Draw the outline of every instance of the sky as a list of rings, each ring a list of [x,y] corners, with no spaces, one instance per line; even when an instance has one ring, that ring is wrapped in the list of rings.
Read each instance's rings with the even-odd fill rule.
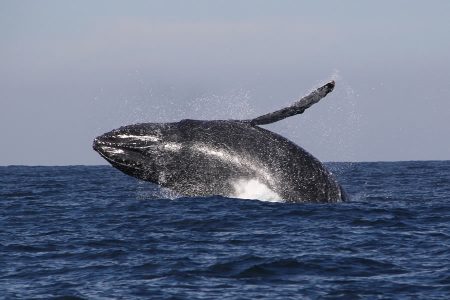
[[[336,90],[302,114],[264,127],[287,137],[323,161],[450,160],[450,1],[354,0],[335,1],[193,0],[136,1],[0,0],[0,127],[2,131],[0,147],[0,165],[94,165],[107,163],[91,149],[94,137],[123,125],[145,122],[173,122],[184,118],[199,119],[228,119],[251,118],[286,106],[329,80],[336,80]]]

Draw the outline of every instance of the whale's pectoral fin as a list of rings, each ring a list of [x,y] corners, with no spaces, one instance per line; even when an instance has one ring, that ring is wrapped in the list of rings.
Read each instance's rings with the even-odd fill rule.
[[[250,120],[245,120],[253,125],[261,125],[273,123],[291,116],[302,113],[308,108],[319,101],[334,89],[335,83],[334,81],[331,81],[301,99],[290,106],[271,113],[266,114]]]

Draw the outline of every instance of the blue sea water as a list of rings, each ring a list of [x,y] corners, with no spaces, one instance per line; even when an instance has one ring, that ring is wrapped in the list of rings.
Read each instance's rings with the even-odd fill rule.
[[[351,196],[351,202],[335,204],[289,204],[225,198],[221,197],[164,199],[164,192],[154,185],[137,181],[108,166],[27,167],[21,166],[0,167],[0,297],[6,299],[134,299],[394,299],[450,299],[450,161],[418,161],[412,162],[339,163],[328,164]]]

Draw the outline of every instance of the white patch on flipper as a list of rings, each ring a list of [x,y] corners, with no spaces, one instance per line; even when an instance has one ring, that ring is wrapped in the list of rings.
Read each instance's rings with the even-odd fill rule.
[[[233,183],[234,190],[234,194],[230,195],[231,197],[245,199],[256,199],[264,201],[273,202],[282,202],[283,200],[279,195],[257,179],[241,179]]]
[[[155,142],[161,140],[158,137],[154,136],[147,135],[147,136],[129,135],[123,134],[118,135],[116,136],[120,138],[125,138],[136,139],[142,141],[151,141]]]

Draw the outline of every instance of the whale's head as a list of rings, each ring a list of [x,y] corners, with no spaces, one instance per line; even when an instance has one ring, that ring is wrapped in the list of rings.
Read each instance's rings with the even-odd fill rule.
[[[153,181],[157,180],[158,175],[157,173],[160,168],[159,162],[166,161],[165,157],[175,152],[179,152],[181,148],[178,135],[174,134],[176,127],[176,123],[166,123],[162,124],[154,123],[143,123],[120,127],[95,138],[93,144],[93,149],[97,152],[112,165],[122,171],[128,174],[141,179]]]

